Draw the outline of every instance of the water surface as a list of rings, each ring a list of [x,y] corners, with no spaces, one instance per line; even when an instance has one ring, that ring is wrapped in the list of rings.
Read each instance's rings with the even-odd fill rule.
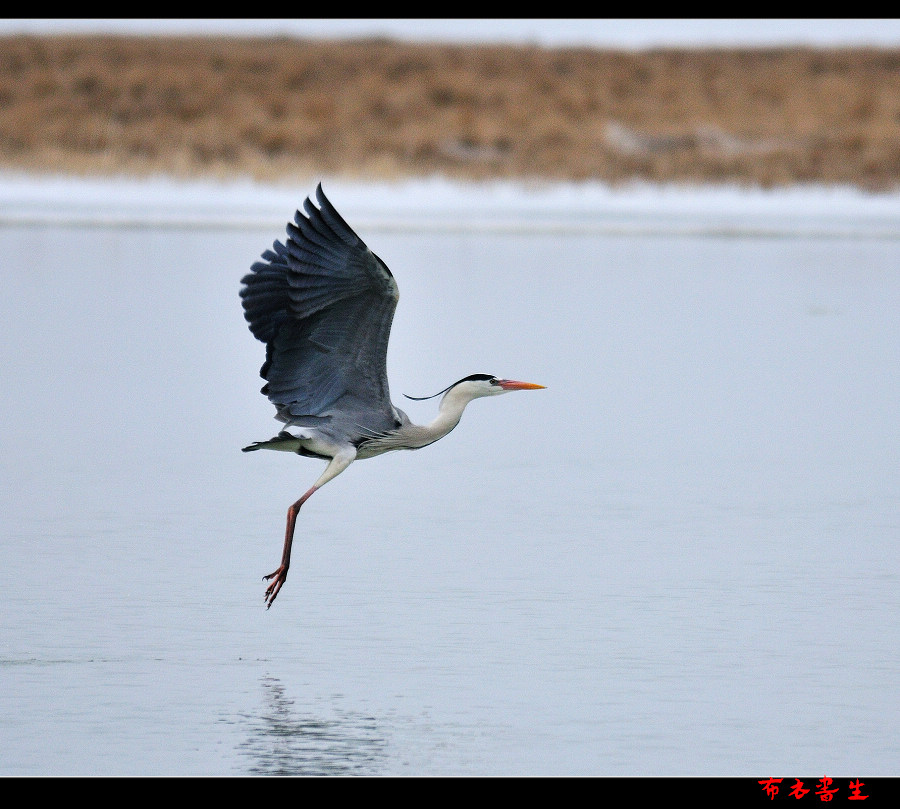
[[[427,395],[468,374],[482,372],[539,382],[548,389],[474,402],[452,435],[421,452],[402,452],[355,464],[313,498],[301,513],[290,578],[271,611],[264,610],[262,577],[279,562],[285,509],[320,474],[322,463],[278,453],[241,454],[240,447],[278,430],[257,375],[264,351],[245,327],[237,294],[239,278],[282,227],[183,228],[119,223],[95,228],[26,222],[0,228],[4,284],[2,300],[2,616],[0,622],[0,775],[447,774],[854,776],[897,775],[900,704],[897,697],[900,408],[900,251],[896,239],[750,235],[368,230],[361,234],[393,270],[402,291],[388,360],[393,398],[417,421],[431,418],[435,404],[405,401],[400,394]]]

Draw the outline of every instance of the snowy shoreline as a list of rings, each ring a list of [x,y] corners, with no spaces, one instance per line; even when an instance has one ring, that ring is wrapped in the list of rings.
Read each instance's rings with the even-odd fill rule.
[[[872,194],[847,187],[802,186],[772,190],[732,187],[655,186],[641,183],[615,188],[599,183],[460,182],[439,178],[370,182],[351,182],[321,177],[325,189],[362,228],[377,230],[550,233],[619,233],[900,238],[900,193]],[[275,185],[246,180],[220,181],[185,181],[162,177],[140,179],[125,177],[109,178],[0,173],[0,225],[44,225],[182,228],[237,228],[278,226],[313,192],[316,182]]]

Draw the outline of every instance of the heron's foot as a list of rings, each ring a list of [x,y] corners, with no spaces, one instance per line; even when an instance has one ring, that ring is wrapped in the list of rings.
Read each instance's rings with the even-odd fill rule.
[[[270,608],[287,578],[287,566],[281,565],[277,570],[263,577],[264,580],[271,580],[265,592],[264,598],[267,603],[267,609]]]

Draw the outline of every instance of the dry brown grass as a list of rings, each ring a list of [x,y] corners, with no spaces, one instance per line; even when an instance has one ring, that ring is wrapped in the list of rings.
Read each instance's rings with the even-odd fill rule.
[[[769,186],[803,182],[843,183],[878,189],[894,188],[900,180],[900,51],[786,49],[657,50],[637,53],[573,48],[419,45],[380,40],[344,41],[233,38],[45,37],[0,37],[0,168],[48,171],[229,176],[239,174],[268,180],[305,178],[325,174],[361,177],[393,177],[439,173],[453,177],[621,181],[732,182]]]

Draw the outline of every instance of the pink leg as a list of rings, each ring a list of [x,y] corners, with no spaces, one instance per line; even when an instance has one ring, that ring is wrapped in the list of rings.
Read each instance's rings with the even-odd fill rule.
[[[264,597],[267,603],[267,609],[271,607],[286,579],[290,563],[291,550],[297,516],[300,509],[309,497],[317,490],[318,486],[313,486],[298,500],[288,508],[285,538],[282,558],[280,566],[274,572],[264,576],[264,580],[272,580],[266,590]]]
[[[272,579],[267,588],[264,597],[267,603],[267,609],[271,607],[286,579],[290,563],[291,549],[298,512],[307,499],[327,482],[339,474],[350,465],[356,457],[356,448],[348,444],[337,451],[320,477],[308,491],[288,509],[284,547],[281,565],[274,572],[263,577],[266,581]]]

